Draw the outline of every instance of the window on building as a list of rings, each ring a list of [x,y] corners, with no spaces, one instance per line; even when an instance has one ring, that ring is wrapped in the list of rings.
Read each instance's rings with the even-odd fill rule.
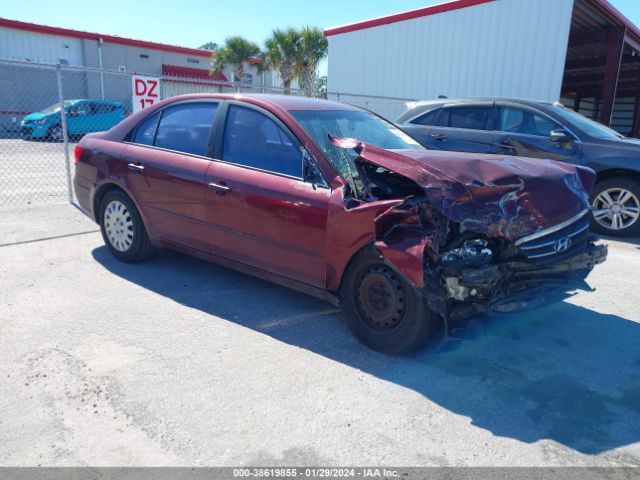
[[[223,151],[222,159],[232,163],[299,178],[302,178],[302,155],[299,143],[293,138],[274,121],[266,115],[253,109],[232,105],[229,108],[224,134]]]
[[[252,85],[253,83],[253,75],[249,73],[244,73],[243,84],[248,85]]]

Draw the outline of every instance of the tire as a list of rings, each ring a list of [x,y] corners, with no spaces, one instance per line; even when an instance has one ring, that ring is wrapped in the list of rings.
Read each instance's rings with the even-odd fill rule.
[[[634,179],[626,177],[612,177],[597,183],[591,196],[594,209],[592,217],[592,226],[595,231],[601,234],[617,237],[628,237],[640,235],[640,182]]]
[[[412,285],[400,274],[385,262],[382,256],[372,247],[363,250],[356,255],[345,272],[341,286],[342,307],[348,325],[354,334],[363,344],[372,349],[383,353],[394,354],[409,352],[417,349],[424,345],[439,325],[439,317],[429,309],[417,288]]]
[[[48,131],[47,138],[48,139],[53,142],[59,143],[63,141],[64,139],[63,130],[61,125],[57,124],[51,127],[50,127]]]
[[[120,190],[112,190],[105,195],[100,204],[99,214],[99,223],[104,241],[111,254],[118,259],[125,262],[139,262],[150,258],[155,252],[155,248],[150,241],[140,215],[135,205],[127,195]]]

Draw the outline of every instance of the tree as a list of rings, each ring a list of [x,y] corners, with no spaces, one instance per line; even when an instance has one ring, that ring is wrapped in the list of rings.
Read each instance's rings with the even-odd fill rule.
[[[278,71],[282,80],[284,88],[284,95],[290,94],[290,85],[296,75],[296,69],[299,63],[298,46],[299,48],[300,33],[294,29],[291,28],[286,30],[277,29],[273,31],[271,36],[265,42],[265,53],[264,57],[266,65]]]
[[[318,78],[316,82],[315,89],[315,91],[318,97],[326,99],[328,95],[327,90],[327,76],[325,75],[323,76]]]
[[[234,82],[242,82],[244,79],[244,62],[248,59],[260,55],[260,49],[258,45],[239,36],[234,36],[226,38],[224,45],[217,50],[213,55],[212,62],[211,73],[219,73],[223,71],[226,66],[231,65],[232,69]]]
[[[311,95],[316,86],[318,65],[328,54],[328,42],[321,29],[313,27],[304,27],[300,33],[300,38],[298,46],[299,58],[301,66],[299,77],[301,85],[307,95]]]
[[[218,47],[218,44],[215,42],[208,42],[197,48],[204,50],[215,51],[213,52],[217,51]]]

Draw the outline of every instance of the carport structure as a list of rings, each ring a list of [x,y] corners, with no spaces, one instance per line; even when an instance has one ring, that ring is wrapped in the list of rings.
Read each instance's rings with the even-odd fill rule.
[[[623,133],[636,138],[640,136],[640,30],[606,0],[574,0],[569,39],[562,86],[562,98],[574,100],[574,109]]]

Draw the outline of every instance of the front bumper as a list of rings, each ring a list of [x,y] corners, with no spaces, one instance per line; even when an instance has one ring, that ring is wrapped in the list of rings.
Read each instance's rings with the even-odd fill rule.
[[[24,137],[35,138],[45,138],[48,134],[48,125],[44,124],[28,123],[30,124],[22,124],[20,128],[21,135]]]
[[[461,287],[472,293],[464,302],[458,301],[450,302],[449,315],[450,320],[461,319],[475,313],[489,312],[510,313],[538,307],[544,304],[567,297],[569,292],[577,290],[591,290],[585,280],[594,266],[606,260],[608,250],[606,245],[597,245],[589,241],[584,248],[570,256],[552,263],[545,263],[541,265],[525,259],[485,265],[479,267],[459,268],[454,271],[444,271],[445,278],[451,276],[458,279],[456,287]]]

